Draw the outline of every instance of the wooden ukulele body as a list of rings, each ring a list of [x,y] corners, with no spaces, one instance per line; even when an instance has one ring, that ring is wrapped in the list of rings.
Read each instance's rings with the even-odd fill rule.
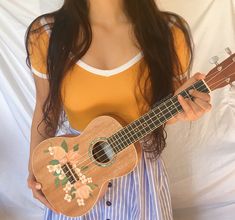
[[[32,158],[32,166],[34,174],[38,182],[42,183],[42,190],[49,203],[58,211],[65,215],[74,217],[83,215],[89,211],[95,204],[100,197],[104,194],[107,183],[110,180],[127,174],[133,170],[137,164],[139,155],[140,157],[140,147],[138,150],[138,154],[134,144],[129,145],[127,148],[115,155],[111,161],[105,164],[96,163],[91,153],[92,144],[99,140],[107,138],[122,128],[122,126],[118,121],[111,117],[107,116],[100,116],[92,121],[79,136],[72,137],[60,136],[47,139],[39,144],[34,150]],[[87,179],[83,185],[79,179],[75,185],[70,186],[70,182],[66,176],[63,180],[63,175],[59,175],[60,168],[65,163],[69,161],[68,155],[71,155],[71,161],[76,161],[76,167],[82,171],[75,173],[80,179]],[[71,169],[76,169],[74,164]],[[65,190],[67,185],[67,193]]]

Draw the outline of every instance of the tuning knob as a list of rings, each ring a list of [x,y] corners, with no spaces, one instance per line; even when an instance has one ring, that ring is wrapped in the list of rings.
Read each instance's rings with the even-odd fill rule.
[[[218,60],[219,62],[219,57],[218,56],[214,56],[208,61],[212,64],[215,64],[216,66],[219,65]]]
[[[226,48],[225,49],[226,53],[231,56],[232,54],[232,52],[230,48],[228,47]]]

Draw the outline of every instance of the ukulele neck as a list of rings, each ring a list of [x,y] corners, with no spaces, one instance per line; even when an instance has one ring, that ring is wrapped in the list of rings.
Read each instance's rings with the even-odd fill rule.
[[[178,103],[177,94],[158,105],[142,116],[138,119],[129,124],[108,138],[108,142],[110,143],[114,150],[116,154],[120,152],[130,145],[140,140],[161,126],[177,114],[183,111],[183,110],[179,102]],[[202,92],[209,93],[210,91],[204,80],[200,80],[195,83],[186,89],[178,93],[185,98],[191,99],[193,97],[189,94],[189,90],[193,89]]]

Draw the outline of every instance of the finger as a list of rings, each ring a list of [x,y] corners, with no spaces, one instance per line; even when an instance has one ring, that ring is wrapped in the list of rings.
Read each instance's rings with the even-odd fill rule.
[[[182,113],[177,113],[179,114],[175,115],[175,118],[178,120],[185,120],[186,119],[186,115],[183,111]]]
[[[183,110],[186,115],[186,117],[191,118],[194,114],[194,113],[189,103],[180,95],[178,95],[178,100],[183,109]]]
[[[185,85],[188,85],[186,86],[191,85],[197,81],[205,78],[206,75],[201,73],[197,73],[195,74],[190,78],[186,81]]]
[[[36,190],[40,190],[42,188],[40,183],[37,182],[31,179],[29,180],[28,181],[28,187],[32,189],[35,188]]]
[[[36,190],[32,192],[34,193],[33,194],[34,198],[38,199],[38,200],[50,209],[57,213],[60,213],[56,210],[55,210],[47,200],[42,192],[43,191]]]
[[[205,101],[209,102],[210,100],[210,95],[206,93],[197,91],[198,90],[191,90],[190,89],[189,94],[196,98],[199,98]]]
[[[196,98],[195,97],[194,101],[197,105],[201,107],[204,111],[210,111],[212,107],[213,106],[209,103],[200,99]]]
[[[194,102],[190,100],[187,100],[188,103],[190,107],[191,107],[194,114],[192,115],[192,119],[194,120],[201,116],[204,112],[204,109],[203,109],[198,105]]]
[[[205,79],[206,75],[202,73],[197,73],[193,75],[192,78],[194,78],[195,81],[203,79]]]

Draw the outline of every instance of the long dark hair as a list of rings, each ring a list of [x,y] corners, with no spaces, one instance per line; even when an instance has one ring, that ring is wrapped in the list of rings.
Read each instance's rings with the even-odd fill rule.
[[[85,0],[65,0],[63,6],[57,11],[47,14],[42,15],[35,19],[27,29],[25,42],[27,53],[27,63],[29,67],[31,66],[29,56],[29,37],[32,33],[45,31],[44,27],[35,28],[38,21],[42,18],[49,18],[50,22],[46,24],[50,29],[50,35],[47,58],[47,72],[49,79],[49,85],[50,87],[49,94],[43,106],[43,120],[46,125],[46,133],[49,137],[54,135],[56,130],[62,123],[65,116],[62,106],[62,102],[60,92],[61,83],[67,71],[74,66],[77,61],[84,56],[91,44],[92,40],[92,32],[89,17],[89,1]],[[190,71],[192,60],[192,45],[190,33],[188,25],[180,16],[173,13],[161,11],[158,8],[154,0],[123,0],[125,13],[132,24],[134,33],[141,51],[143,52],[145,63],[149,71],[149,79],[151,83],[152,93],[151,101],[146,96],[146,99],[151,106],[174,91],[174,79],[184,71],[176,51],[174,35],[172,31],[172,26],[179,28],[183,35],[186,43],[186,48],[189,59],[187,70]],[[155,139],[156,144],[145,147],[145,151],[150,152],[153,157],[159,156],[166,144],[165,141],[166,137],[164,125],[153,132],[152,135]]]

